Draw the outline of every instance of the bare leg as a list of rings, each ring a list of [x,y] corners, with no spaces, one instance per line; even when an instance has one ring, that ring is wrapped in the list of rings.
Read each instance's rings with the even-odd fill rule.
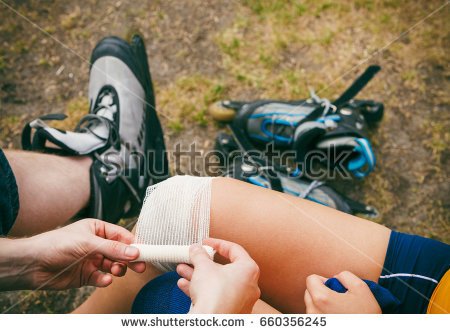
[[[19,190],[20,206],[18,217],[8,236],[22,236],[35,234],[50,230],[65,223],[88,204],[90,193],[90,180],[89,171],[92,160],[88,157],[65,157],[21,151],[14,151],[8,150],[5,154],[13,170]]]
[[[260,299],[255,303],[255,304],[252,310],[252,314],[280,314],[280,312],[265,302]]]
[[[304,301],[305,281],[308,275],[315,273],[326,277],[330,277],[344,270],[351,271],[360,277],[377,281],[383,265],[389,238],[390,230],[380,225],[304,200],[289,195],[285,195],[231,179],[220,178],[213,181],[212,194],[210,236],[232,241],[244,246],[259,265],[261,270],[260,286],[262,291],[262,300],[284,313],[301,313],[305,311]],[[111,308],[120,305],[122,299],[127,306],[145,282],[136,283],[135,274],[130,273],[117,284],[113,283],[110,287],[96,291],[87,304],[89,308],[81,306],[80,310],[87,313],[122,312]],[[154,271],[150,276],[141,276],[145,281],[155,276]],[[114,301],[104,302],[103,298],[112,298],[114,295]],[[101,310],[102,305],[108,306]]]
[[[261,270],[260,287],[262,291],[262,299],[280,311],[286,313],[301,313],[305,311],[304,301],[305,281],[307,276],[314,273],[326,277],[330,277],[344,270],[350,271],[362,278],[378,281],[386,253],[390,232],[387,228],[360,218],[345,214],[312,202],[229,179],[215,179],[212,187],[211,222],[210,233],[212,237],[230,240],[242,245],[259,265]]]

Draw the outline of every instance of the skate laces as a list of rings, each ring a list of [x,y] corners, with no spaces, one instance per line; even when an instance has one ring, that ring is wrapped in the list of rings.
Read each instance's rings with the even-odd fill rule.
[[[317,188],[318,188],[324,184],[325,183],[317,180],[313,180],[310,185],[300,194],[299,195],[300,198],[306,199],[311,192]]]
[[[100,139],[105,141],[112,146],[116,146],[120,141],[120,137],[117,128],[114,124],[114,115],[117,111],[117,106],[114,101],[112,92],[104,92],[97,106],[92,113],[85,115],[77,124],[74,131],[81,133],[89,133]]]
[[[312,100],[316,103],[320,104],[324,109],[323,114],[322,112],[322,117],[325,117],[331,109],[334,113],[337,109],[337,107],[333,104],[329,100],[325,98],[321,98],[315,93],[314,89],[311,88],[310,91],[310,96]]]

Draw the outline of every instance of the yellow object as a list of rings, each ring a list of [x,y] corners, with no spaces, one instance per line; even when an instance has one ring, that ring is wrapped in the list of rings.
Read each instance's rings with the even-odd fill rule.
[[[219,103],[212,104],[209,108],[209,112],[212,117],[217,121],[225,122],[229,122],[233,120],[236,114],[234,110],[222,107],[219,101]]]
[[[446,314],[450,313],[450,271],[449,269],[442,278],[433,292],[427,310],[427,314]]]

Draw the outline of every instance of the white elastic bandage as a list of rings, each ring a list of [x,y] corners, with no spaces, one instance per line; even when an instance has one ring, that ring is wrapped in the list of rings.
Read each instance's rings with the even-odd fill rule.
[[[175,270],[177,263],[190,263],[189,254],[189,245],[200,242],[209,236],[211,194],[211,177],[176,176],[148,188],[142,209],[136,227],[135,243],[132,245],[140,249],[140,257],[136,260],[151,262],[159,269],[163,271]],[[212,259],[214,252],[211,247],[203,246]]]
[[[132,246],[139,248],[140,252],[139,261],[149,262],[153,263],[162,261],[169,263],[186,263],[190,264],[191,262],[189,255],[189,246],[160,245],[152,245],[136,244],[132,244]],[[215,252],[212,247],[206,246],[202,246],[208,254],[211,259],[213,258]]]

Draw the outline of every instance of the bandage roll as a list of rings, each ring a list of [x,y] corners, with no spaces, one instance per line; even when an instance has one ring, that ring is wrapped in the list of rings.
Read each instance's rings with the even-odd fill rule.
[[[173,263],[183,263],[192,264],[189,254],[189,250],[190,246],[161,245],[132,244],[131,246],[138,248],[141,253],[136,261],[150,262],[152,263],[156,262]],[[202,246],[212,261],[214,256],[215,252],[213,248],[209,246]]]

